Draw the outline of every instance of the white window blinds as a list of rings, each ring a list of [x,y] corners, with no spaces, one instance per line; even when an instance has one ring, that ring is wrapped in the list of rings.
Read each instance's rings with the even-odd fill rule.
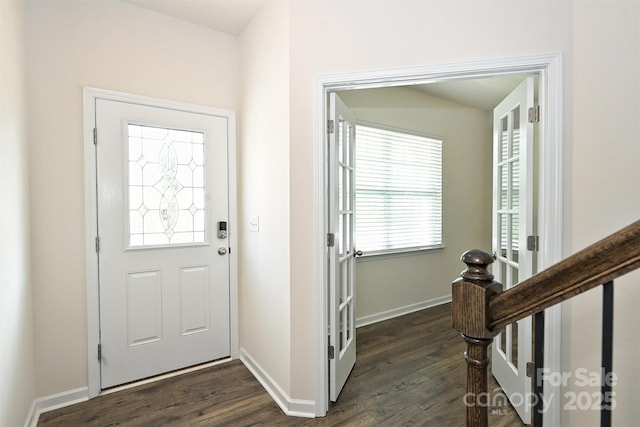
[[[357,248],[367,254],[423,249],[442,245],[442,141],[436,139],[366,126],[358,125],[356,129],[356,240]]]

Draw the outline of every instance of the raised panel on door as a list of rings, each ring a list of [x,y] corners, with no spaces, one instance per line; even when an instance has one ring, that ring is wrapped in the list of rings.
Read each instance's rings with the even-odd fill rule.
[[[180,303],[181,325],[181,334],[185,335],[205,332],[210,329],[211,306],[209,303],[209,269],[207,265],[202,266],[188,267],[182,267],[180,270]]]
[[[163,339],[162,328],[162,278],[159,270],[153,271],[127,272],[126,285],[126,304],[127,310],[126,317],[126,327],[128,342],[129,346],[141,345],[159,341]]]

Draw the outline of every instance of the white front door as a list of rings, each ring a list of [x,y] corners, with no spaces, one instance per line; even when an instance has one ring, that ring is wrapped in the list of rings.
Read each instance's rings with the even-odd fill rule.
[[[329,132],[329,222],[328,227],[330,239],[328,246],[329,272],[329,338],[330,352],[329,363],[330,373],[329,378],[330,400],[335,402],[355,364],[356,356],[355,312],[355,258],[356,252],[354,239],[355,227],[355,120],[345,105],[335,93],[330,93],[330,119],[333,123]]]
[[[97,99],[95,107],[97,187],[99,292],[100,306],[100,365],[102,389],[220,358],[230,356],[229,264],[227,226],[229,214],[227,150],[229,130],[228,118],[224,117],[101,99]]]
[[[493,204],[493,249],[496,259],[493,265],[495,280],[503,284],[506,290],[533,274],[533,253],[527,249],[527,237],[533,235],[533,124],[528,121],[528,112],[534,105],[534,79],[530,77],[524,81],[494,109]],[[532,322],[530,316],[509,326],[494,339],[492,350],[492,372],[524,423],[531,424],[531,378],[527,376],[527,363],[532,361]]]

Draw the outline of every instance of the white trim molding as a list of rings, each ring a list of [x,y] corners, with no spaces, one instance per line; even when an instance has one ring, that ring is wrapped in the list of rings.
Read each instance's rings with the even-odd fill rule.
[[[96,118],[95,106],[97,99],[109,100],[195,113],[219,116],[227,118],[228,128],[228,145],[229,225],[228,229],[229,245],[233,250],[229,252],[230,308],[230,358],[238,358],[239,353],[238,326],[238,270],[237,249],[238,245],[237,218],[236,114],[231,110],[172,101],[100,89],[85,87],[83,91],[84,176],[86,281],[87,301],[87,316],[88,397],[92,398],[101,394],[100,377],[100,365],[96,356],[99,342],[99,327],[98,258],[95,248],[95,238],[97,233],[96,156],[94,142],[94,129]]]
[[[295,399],[291,399],[285,391],[280,386],[248,353],[244,348],[240,348],[240,360],[261,384],[286,415],[295,417],[314,418],[316,410],[316,405],[314,401]]]
[[[356,328],[372,324],[408,314],[418,311],[444,304],[451,302],[451,295],[446,295],[444,296],[404,306],[356,318]]]
[[[563,64],[561,53],[549,58],[547,65],[541,75],[539,104],[547,107],[541,113],[540,131],[539,172],[539,184],[538,233],[541,243],[538,271],[548,268],[564,258],[563,247],[563,234],[564,212],[563,208],[564,188],[564,165]],[[561,372],[561,317],[561,303],[545,310],[544,347],[544,367],[553,372]],[[543,425],[549,427],[559,427],[561,423],[561,398],[549,399],[553,396],[560,396],[562,392],[561,385],[547,382],[544,386],[544,396],[550,403],[548,409],[543,415]]]
[[[36,399],[32,405],[24,427],[36,427],[40,414],[65,407],[69,406],[89,400],[88,386],[56,394]],[[232,360],[231,358],[226,358],[183,369],[156,376],[120,386],[111,388],[100,393],[100,395],[107,395],[130,389],[188,373],[193,372],[226,363]]]
[[[58,409],[64,407],[83,402],[88,400],[89,396],[87,387],[83,387],[47,396],[35,399],[32,405],[28,416],[25,422],[25,427],[37,427],[39,416],[43,413]]]
[[[538,232],[542,248],[539,260],[539,270],[545,269],[562,259],[563,195],[563,77],[562,54],[552,53],[464,62],[392,69],[366,71],[318,76],[314,80],[314,194],[316,207],[314,220],[316,327],[315,393],[316,397],[316,416],[324,416],[328,410],[327,309],[328,284],[326,247],[327,219],[328,207],[326,185],[327,155],[326,146],[327,94],[334,91],[367,88],[397,86],[517,73],[537,73],[540,77],[540,102],[542,113],[540,132],[539,228]],[[561,305],[556,305],[546,311],[545,366],[553,372],[561,371],[560,360],[560,317]],[[544,425],[550,427],[559,426],[560,416],[559,399],[552,399],[553,406],[544,414]],[[559,391],[551,387],[545,387],[545,398],[553,395],[557,396]]]

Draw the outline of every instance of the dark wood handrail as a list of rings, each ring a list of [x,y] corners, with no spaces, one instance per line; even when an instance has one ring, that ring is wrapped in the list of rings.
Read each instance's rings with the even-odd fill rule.
[[[493,261],[492,256],[480,250],[472,250],[465,253],[461,259],[468,267],[452,285],[452,326],[462,334],[467,344],[465,359],[467,363],[467,391],[465,398],[467,427],[484,427],[488,425],[488,414],[486,402],[480,401],[487,391],[488,347],[499,332],[506,326],[595,287],[612,281],[616,278],[640,267],[640,220],[628,226],[507,290],[502,292],[502,285],[494,281],[487,268]]]
[[[489,301],[489,321],[488,330],[501,329],[508,325],[604,283],[612,280],[640,267],[640,220],[580,251],[558,263],[511,288],[492,297]]]

